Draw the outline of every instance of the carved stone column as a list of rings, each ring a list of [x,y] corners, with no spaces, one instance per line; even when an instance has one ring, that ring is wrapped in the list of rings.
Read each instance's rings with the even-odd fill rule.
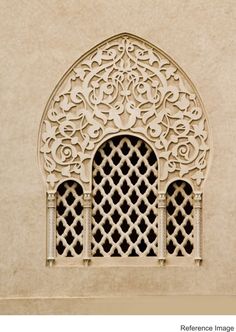
[[[194,208],[194,244],[195,256],[194,258],[197,265],[200,265],[202,259],[201,254],[201,219],[202,199],[202,193],[198,192],[194,193],[194,204],[193,202]]]
[[[158,259],[161,265],[163,265],[165,263],[166,255],[166,194],[163,192],[159,192],[158,195]]]
[[[50,267],[51,266],[52,266],[55,260],[56,256],[56,196],[55,192],[47,192],[47,261]]]
[[[83,240],[84,248],[84,256],[83,258],[85,265],[88,265],[90,260],[91,260],[91,230],[92,210],[92,195],[89,193],[85,193],[83,197],[84,201],[83,207],[84,223],[84,242]]]

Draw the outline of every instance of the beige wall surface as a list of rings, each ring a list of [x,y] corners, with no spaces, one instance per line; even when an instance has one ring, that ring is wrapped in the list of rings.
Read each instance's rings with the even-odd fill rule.
[[[0,78],[0,99],[1,103],[0,120],[1,127],[0,174],[0,285],[0,313],[18,312],[31,312],[26,303],[21,307],[16,299],[42,299],[84,298],[103,298],[106,304],[106,297],[123,299],[113,312],[119,312],[125,298],[145,297],[143,304],[143,312],[147,313],[147,305],[160,300],[159,296],[179,295],[183,305],[189,303],[182,297],[189,295],[219,296],[236,296],[236,179],[235,175],[236,163],[235,144],[236,134],[236,69],[235,55],[236,9],[235,0],[111,0],[34,0],[28,1],[0,0]],[[45,189],[38,165],[37,154],[37,141],[40,122],[46,102],[55,86],[65,71],[82,55],[99,42],[121,32],[129,32],[145,39],[164,50],[182,67],[196,85],[207,111],[212,134],[213,154],[208,177],[204,189],[203,226],[203,263],[201,267],[190,266],[140,267],[106,267],[102,268],[62,267],[49,268],[45,266],[46,242],[46,210]],[[80,312],[91,313],[90,309],[82,309],[76,300],[77,310],[63,302],[61,312]],[[93,312],[101,312],[100,301],[94,301]],[[34,313],[42,312],[40,305],[35,305]],[[50,307],[50,303],[45,300],[44,312]],[[142,312],[142,305],[137,312]],[[85,307],[89,308],[89,301]]]

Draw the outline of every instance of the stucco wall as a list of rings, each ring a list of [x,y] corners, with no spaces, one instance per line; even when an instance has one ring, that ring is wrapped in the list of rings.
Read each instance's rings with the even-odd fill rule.
[[[1,156],[0,163],[1,192],[0,209],[0,299],[10,298],[105,297],[176,295],[236,295],[236,264],[235,257],[236,243],[235,202],[236,192],[235,169],[236,165],[235,146],[235,131],[236,125],[235,106],[236,102],[235,85],[235,5],[233,0],[222,1],[218,0],[171,0],[167,1],[137,0],[122,1],[88,0],[73,1],[65,0],[0,1],[1,76],[0,85]],[[123,267],[89,268],[49,268],[45,266],[46,243],[46,211],[45,190],[37,160],[37,141],[40,122],[46,102],[59,79],[75,60],[96,44],[111,36],[125,31],[130,32],[147,40],[164,50],[185,70],[197,87],[207,111],[212,134],[213,156],[204,191],[203,226],[203,263],[201,267],[143,267],[127,268]],[[4,303],[2,311],[12,308]]]

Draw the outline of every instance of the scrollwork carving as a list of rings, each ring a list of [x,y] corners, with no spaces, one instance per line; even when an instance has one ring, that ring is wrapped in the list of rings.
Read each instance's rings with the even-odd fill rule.
[[[167,181],[170,175],[174,173],[178,176],[191,178],[199,188],[205,177],[209,148],[207,122],[198,96],[190,81],[170,58],[161,51],[142,40],[128,34],[124,34],[113,38],[101,44],[88,55],[76,63],[61,82],[48,104],[44,117],[41,131],[40,152],[44,170],[49,187],[53,188],[61,178],[72,177],[79,177],[83,183],[89,183],[91,175],[86,169],[98,144],[105,138],[124,131],[144,136],[154,146],[161,161],[160,176],[160,181]]]

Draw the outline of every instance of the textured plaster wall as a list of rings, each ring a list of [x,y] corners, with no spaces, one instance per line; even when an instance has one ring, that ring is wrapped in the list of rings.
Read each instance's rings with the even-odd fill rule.
[[[1,103],[0,118],[1,129],[0,174],[0,298],[29,297],[53,297],[165,295],[236,295],[236,262],[235,258],[236,246],[236,179],[235,174],[236,164],[235,145],[236,119],[235,106],[236,102],[235,41],[236,26],[235,22],[236,10],[235,1],[207,0],[171,0],[165,1],[155,0],[109,0],[61,0],[36,0],[26,1],[0,0],[0,62],[0,99]],[[48,98],[59,79],[77,58],[98,43],[111,36],[126,31],[140,36],[161,48],[175,60],[188,74],[198,89],[208,114],[212,132],[213,154],[209,175],[204,189],[203,264],[200,268],[194,267],[142,267],[128,268],[123,267],[89,268],[54,268],[50,269],[45,266],[46,243],[46,209],[45,190],[38,165],[37,156],[37,138],[41,117]]]

